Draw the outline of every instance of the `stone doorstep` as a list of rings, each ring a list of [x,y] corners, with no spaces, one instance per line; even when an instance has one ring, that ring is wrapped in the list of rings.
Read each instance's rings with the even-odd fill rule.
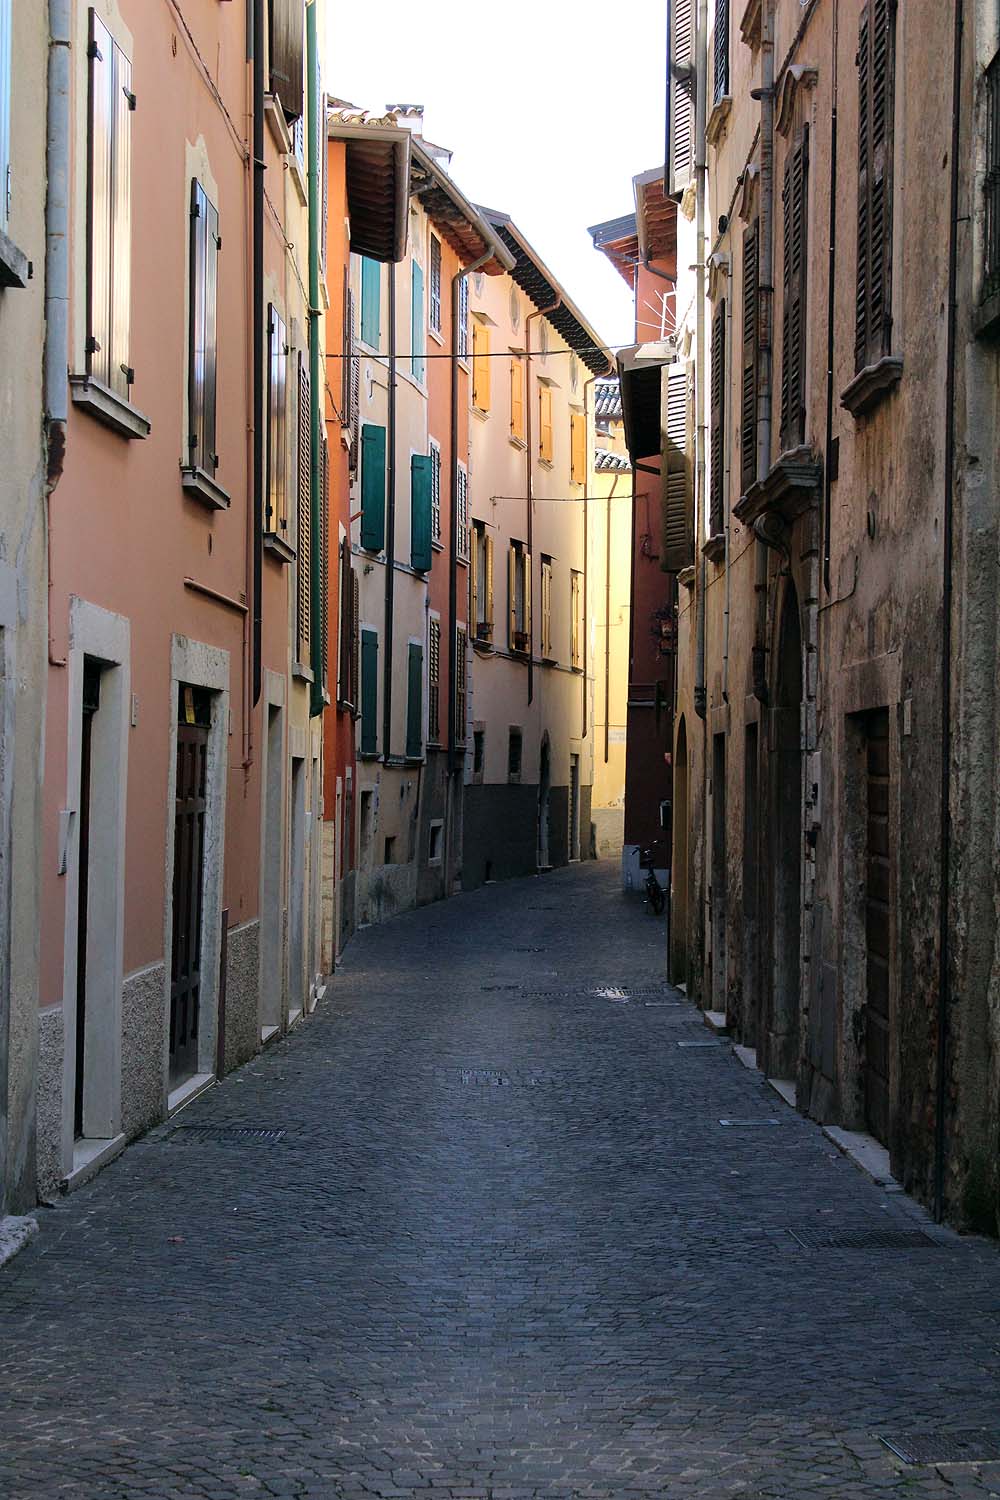
[[[38,1220],[30,1216],[2,1216],[0,1220],[0,1268],[4,1265],[23,1249],[39,1231]]]
[[[713,1010],[703,1010],[702,1017],[705,1025],[717,1035],[726,1035],[728,1030],[725,1012]]]
[[[825,1136],[846,1156],[876,1184],[888,1189],[899,1191],[900,1185],[891,1173],[889,1151],[867,1133],[850,1131],[831,1125],[824,1125],[822,1129]]]

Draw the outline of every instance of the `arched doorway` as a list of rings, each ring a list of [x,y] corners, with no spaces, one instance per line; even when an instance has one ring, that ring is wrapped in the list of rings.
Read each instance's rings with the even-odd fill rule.
[[[689,778],[685,720],[682,716],[679,722],[674,760],[673,795],[673,836],[672,841],[670,921],[668,938],[670,947],[669,962],[671,981],[676,984],[686,983],[688,974],[689,846]]]
[[[550,869],[550,802],[551,780],[551,758],[549,737],[546,732],[541,743],[538,796],[538,814],[537,861],[539,869]]]
[[[802,781],[801,714],[803,674],[800,615],[794,582],[787,580],[780,619],[772,728],[771,784],[772,800],[770,865],[773,879],[771,992],[770,1021],[766,1066],[770,1076],[792,1081],[797,1077],[799,1046],[802,850]]]

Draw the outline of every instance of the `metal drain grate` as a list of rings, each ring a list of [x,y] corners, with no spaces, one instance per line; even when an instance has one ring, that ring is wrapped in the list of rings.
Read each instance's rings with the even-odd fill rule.
[[[772,1117],[763,1118],[759,1117],[748,1118],[723,1118],[719,1120],[719,1126],[735,1128],[768,1127],[777,1127],[782,1123],[778,1118]]]
[[[805,1249],[916,1249],[939,1248],[938,1242],[920,1230],[910,1229],[878,1229],[841,1232],[819,1229],[804,1228],[789,1230],[789,1234]]]
[[[280,1142],[286,1135],[286,1129],[251,1126],[197,1125],[180,1125],[170,1132],[170,1139],[180,1138],[187,1141],[214,1141],[224,1144],[264,1143],[268,1144]]]
[[[600,998],[616,1001],[621,1001],[629,999],[631,992],[624,988],[616,986],[604,986],[592,990],[590,993]]]
[[[683,1049],[707,1049],[709,1048],[718,1050],[718,1045],[716,1041],[709,1039],[705,1040],[683,1040],[676,1043],[677,1047]]]
[[[497,1070],[481,1069],[466,1069],[461,1071],[461,1081],[463,1085],[509,1086],[511,1082],[510,1076]]]
[[[990,1463],[1000,1461],[1000,1436],[986,1431],[956,1433],[924,1432],[890,1436],[880,1435],[880,1441],[907,1465],[918,1466],[958,1463]]]
[[[480,986],[481,992],[510,992],[520,990],[521,986],[516,983],[497,983],[493,984],[485,984]]]

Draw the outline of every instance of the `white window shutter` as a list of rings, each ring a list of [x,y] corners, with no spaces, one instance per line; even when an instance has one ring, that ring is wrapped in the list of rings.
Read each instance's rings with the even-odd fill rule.
[[[695,17],[694,0],[668,0],[668,58],[667,185],[669,194],[679,198],[692,180],[694,172],[695,94]]]

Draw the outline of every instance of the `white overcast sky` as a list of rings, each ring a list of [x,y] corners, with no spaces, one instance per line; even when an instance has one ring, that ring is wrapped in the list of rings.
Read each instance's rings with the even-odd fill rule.
[[[633,210],[631,176],[663,162],[666,0],[506,0],[501,4],[451,0],[331,0],[328,86],[335,95],[379,113],[387,103],[416,103],[425,106],[424,133],[429,140],[452,149],[451,175],[471,200],[509,213],[603,339],[614,345],[632,342],[632,301],[625,283],[592,244],[586,227]]]

